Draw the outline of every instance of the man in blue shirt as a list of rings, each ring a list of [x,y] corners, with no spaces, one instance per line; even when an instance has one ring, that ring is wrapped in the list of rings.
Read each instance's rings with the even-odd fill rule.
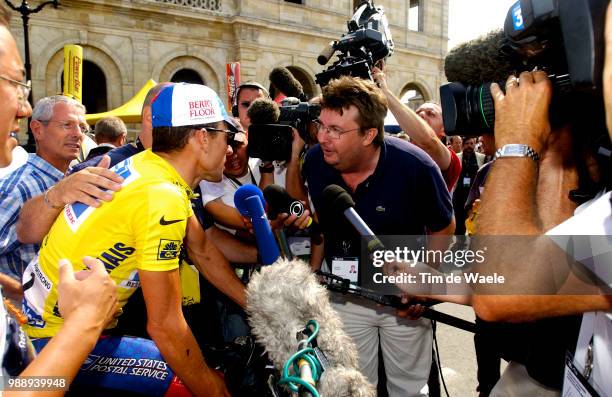
[[[83,135],[85,107],[73,99],[63,96],[54,96],[41,99],[35,107],[32,116],[31,128],[37,143],[37,153],[30,155],[26,164],[5,177],[0,185],[0,271],[20,279],[23,270],[38,251],[39,246],[35,244],[22,244],[18,241],[15,230],[20,209],[28,199],[46,192],[61,180],[71,161],[78,156]]]
[[[373,82],[349,77],[343,77],[331,82],[323,90],[317,136],[320,144],[312,148],[306,156],[303,170],[324,236],[325,261],[345,278],[355,278],[342,273],[343,266],[349,272],[351,264],[356,264],[361,251],[360,236],[346,222],[338,220],[337,215],[325,210],[322,193],[325,188],[333,183],[341,186],[354,198],[356,211],[377,235],[394,235],[453,234],[454,220],[450,196],[438,167],[424,151],[400,139],[384,137],[384,119],[387,112],[387,101],[380,90]],[[410,320],[398,317],[388,308],[378,308],[366,301],[333,294],[334,306],[342,318],[346,331],[354,340],[358,348],[360,369],[374,385],[378,380],[378,346],[381,346],[387,377],[387,388],[390,397],[418,396],[427,382],[431,361],[432,336],[431,323],[425,320]],[[321,264],[312,263],[316,269]]]

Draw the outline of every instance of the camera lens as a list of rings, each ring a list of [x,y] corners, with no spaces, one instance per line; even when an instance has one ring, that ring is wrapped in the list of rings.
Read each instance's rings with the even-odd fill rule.
[[[494,105],[490,89],[490,83],[478,86],[465,86],[459,83],[452,82],[440,87],[440,91],[443,119],[445,131],[447,135],[462,135],[473,136],[493,133],[494,121]]]

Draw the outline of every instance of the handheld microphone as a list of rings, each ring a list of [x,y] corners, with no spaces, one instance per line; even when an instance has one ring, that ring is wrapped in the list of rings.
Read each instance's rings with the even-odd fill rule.
[[[270,218],[275,219],[281,213],[287,213],[291,215],[301,216],[305,210],[304,205],[298,200],[294,198],[282,187],[276,184],[272,184],[265,187],[263,193],[268,205],[267,211]],[[311,217],[305,231],[310,234],[314,244],[320,244],[322,240],[321,231],[319,226]]]
[[[340,186],[333,184],[328,186],[324,189],[322,194],[324,203],[329,206],[335,212],[341,212],[361,236],[366,238],[368,242],[367,247],[369,253],[385,249],[382,243],[354,209],[355,204],[351,196]]]
[[[274,184],[270,184],[263,189],[263,194],[268,204],[268,214],[271,219],[275,219],[280,213],[287,213],[291,215],[301,216],[305,210],[304,205],[298,200],[294,198],[281,186]],[[312,223],[312,218],[308,225],[309,227]]]
[[[331,306],[327,290],[321,286],[307,264],[300,260],[287,261],[282,259],[271,265],[263,268],[253,275],[247,287],[247,305],[246,310],[249,316],[249,323],[258,342],[264,346],[270,358],[278,370],[295,354],[299,346],[299,342],[296,336],[310,320],[314,320],[320,325],[316,341],[317,346],[324,355],[326,366],[316,387],[321,396],[352,396],[371,397],[375,396],[375,389],[358,370],[357,348],[351,338],[344,332],[341,320]]]
[[[279,249],[275,241],[274,237],[264,210],[265,200],[261,191],[256,185],[244,185],[237,189],[234,195],[234,202],[235,206],[242,215],[250,218],[252,223],[260,256],[263,264],[268,265],[273,263],[279,258],[280,254]]]
[[[303,101],[307,101],[301,84],[286,67],[276,67],[269,73],[269,80],[275,88],[287,97],[296,97]]]

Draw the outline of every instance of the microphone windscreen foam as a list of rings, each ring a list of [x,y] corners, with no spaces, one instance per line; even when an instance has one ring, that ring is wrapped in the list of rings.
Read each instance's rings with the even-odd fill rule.
[[[270,81],[276,89],[280,91],[288,97],[299,97],[303,96],[303,88],[301,84],[286,67],[276,67],[270,72],[269,77]]]
[[[505,37],[502,30],[497,30],[489,33],[476,39],[461,44],[451,50],[446,57],[444,66],[446,77],[449,82],[457,82],[467,85],[477,86],[487,82],[502,82],[506,80],[508,76],[516,71],[517,67],[517,61],[503,51]]]
[[[255,196],[259,197],[264,208],[266,207],[266,202],[262,192],[257,186],[250,184],[239,186],[234,195],[234,203],[241,215],[246,216],[252,216],[250,215],[245,199]]]
[[[252,124],[274,124],[277,122],[280,115],[280,110],[277,104],[273,100],[266,98],[258,98],[252,102],[250,106],[247,111],[247,114]]]
[[[346,192],[347,191],[340,186],[333,184],[326,187],[323,191],[322,195],[324,204],[335,212],[343,212],[347,209],[355,206],[355,203],[351,196]]]

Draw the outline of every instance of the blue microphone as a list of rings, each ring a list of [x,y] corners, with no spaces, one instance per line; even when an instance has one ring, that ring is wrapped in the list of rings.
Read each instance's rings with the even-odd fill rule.
[[[274,263],[279,258],[280,254],[279,249],[277,245],[267,217],[264,210],[265,200],[262,192],[256,185],[243,185],[237,189],[234,195],[234,202],[235,206],[242,215],[250,218],[252,223],[260,256],[262,260],[262,264],[267,265]]]

